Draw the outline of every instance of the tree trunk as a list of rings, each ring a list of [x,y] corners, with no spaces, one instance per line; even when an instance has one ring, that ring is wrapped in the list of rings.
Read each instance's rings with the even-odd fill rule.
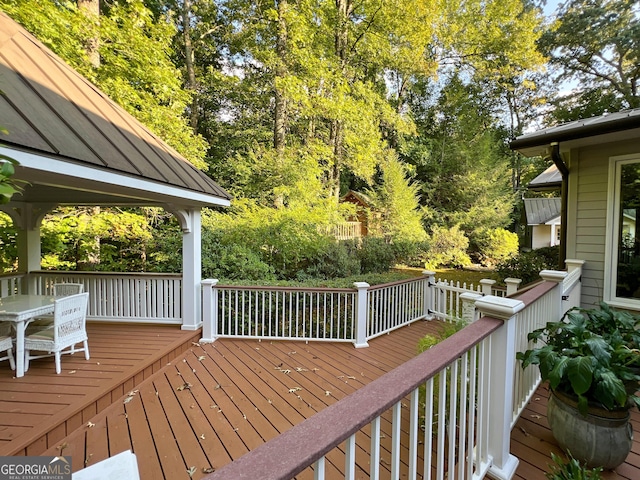
[[[274,83],[274,116],[273,145],[276,152],[276,158],[279,166],[283,166],[283,157],[285,153],[286,143],[286,135],[288,124],[286,95],[281,86],[280,80],[284,80],[288,72],[287,59],[288,37],[287,20],[286,16],[288,8],[288,0],[277,0],[278,18],[277,29],[276,52],[277,56],[276,61]],[[274,198],[274,207],[279,208],[284,205],[284,199],[281,193]]]
[[[197,88],[194,64],[194,54],[192,45],[190,20],[191,16],[191,0],[183,0],[182,22],[185,53],[185,63],[187,71],[187,89],[192,93],[192,97],[190,117],[190,126],[195,132],[198,125],[198,111]]]
[[[96,35],[86,39],[85,50],[92,66],[96,68],[100,67],[99,44],[99,37],[96,29]],[[99,5],[99,0],[77,0],[77,5],[79,10],[82,11],[89,16],[94,16],[97,22],[99,22],[99,16],[100,12]]]
[[[287,51],[287,21],[285,16],[288,8],[288,4],[287,0],[280,0],[277,2],[278,8],[278,21],[276,51],[277,55],[274,84],[275,97],[274,120],[274,147],[279,156],[283,154],[286,146],[287,114],[286,96],[279,84],[279,79],[284,79],[288,71],[286,55]]]
[[[337,11],[337,21],[334,41],[336,58],[338,58],[341,71],[344,79],[346,74],[348,37],[348,25],[349,17],[353,9],[353,5],[352,0],[335,0]],[[341,121],[335,118],[332,122],[330,134],[330,140],[333,153],[333,164],[330,168],[329,177],[329,185],[331,189],[331,193],[335,198],[339,198],[340,190],[340,178],[344,155],[343,143],[344,135]]]

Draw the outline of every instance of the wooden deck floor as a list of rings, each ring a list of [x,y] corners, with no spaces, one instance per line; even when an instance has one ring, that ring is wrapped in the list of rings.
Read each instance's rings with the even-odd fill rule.
[[[50,374],[48,360],[38,360],[23,379],[13,379],[4,370],[0,374],[0,422],[5,454],[72,455],[74,471],[128,449],[136,453],[142,480],[201,478],[211,469],[220,467],[279,434],[414,356],[418,339],[440,328],[439,322],[418,322],[370,342],[369,348],[356,349],[350,344],[289,342],[261,342],[224,339],[211,344],[193,344],[199,333],[163,327],[154,336],[135,327],[95,325],[90,333],[91,361],[63,357],[63,374]],[[559,453],[546,423],[546,391],[542,387],[515,427],[512,442],[512,453],[521,459],[516,478],[520,480],[544,480],[552,451]],[[606,479],[640,479],[640,440],[636,434],[636,442],[626,464],[607,474]],[[368,443],[365,432],[358,440],[359,456],[365,459],[358,465],[357,478],[366,478]],[[164,346],[149,354],[147,362],[138,355],[164,336]],[[342,466],[328,458],[327,478],[337,478]],[[43,388],[51,390],[52,381],[56,389],[41,404],[33,401]],[[102,383],[107,361],[111,366],[108,371],[122,367],[122,382],[115,373]],[[390,462],[389,445],[382,445],[382,467]],[[85,394],[86,408],[67,399]],[[50,426],[68,413],[72,419],[51,430]],[[16,427],[29,424],[29,432],[16,435]],[[640,414],[634,411],[634,426],[640,432]],[[24,448],[25,438],[39,439]],[[42,426],[49,428],[48,434],[40,432]],[[381,478],[390,478],[387,470]],[[114,389],[107,384],[121,385]]]
[[[176,327],[89,323],[87,327],[91,357],[87,362],[83,353],[62,356],[62,373],[56,376],[53,357],[31,361],[29,370],[23,378],[14,378],[7,361],[0,364],[0,455],[39,455],[85,423],[183,352],[195,341],[200,338],[200,332],[183,331]]]

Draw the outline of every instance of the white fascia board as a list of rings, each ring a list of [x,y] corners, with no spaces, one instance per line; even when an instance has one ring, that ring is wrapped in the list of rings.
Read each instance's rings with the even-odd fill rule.
[[[560,224],[561,222],[561,216],[557,216],[557,217],[551,219],[544,223],[547,225],[553,225]]]
[[[138,178],[129,175],[107,171],[38,155],[18,150],[11,149],[0,145],[0,153],[16,160],[23,167],[46,172],[60,173],[66,176],[81,179],[89,180],[107,185],[116,185],[121,187],[150,192],[155,194],[173,198],[177,202],[186,200],[209,205],[230,206],[229,200],[215,196],[152,181]]]

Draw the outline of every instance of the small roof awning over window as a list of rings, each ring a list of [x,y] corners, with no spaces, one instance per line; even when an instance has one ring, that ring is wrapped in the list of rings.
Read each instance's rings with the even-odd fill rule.
[[[527,221],[527,225],[540,225],[550,223],[555,223],[556,219],[559,222],[561,204],[561,198],[525,198],[524,201],[525,210]]]
[[[0,132],[0,152],[19,161],[15,177],[28,182],[23,195],[13,196],[17,202],[44,202],[74,205],[86,204],[133,205],[227,206],[230,200],[229,194],[203,172],[195,167],[68,65],[4,13],[0,12],[0,124],[7,132]]]

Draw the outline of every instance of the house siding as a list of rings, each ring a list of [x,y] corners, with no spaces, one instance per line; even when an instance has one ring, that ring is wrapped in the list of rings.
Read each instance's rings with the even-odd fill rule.
[[[606,144],[573,150],[564,154],[570,170],[569,191],[569,221],[567,227],[567,258],[581,259],[586,261],[583,269],[581,306],[586,309],[595,306],[602,300],[604,292],[604,277],[608,178],[610,157],[640,152],[640,146],[637,141],[626,141]]]

